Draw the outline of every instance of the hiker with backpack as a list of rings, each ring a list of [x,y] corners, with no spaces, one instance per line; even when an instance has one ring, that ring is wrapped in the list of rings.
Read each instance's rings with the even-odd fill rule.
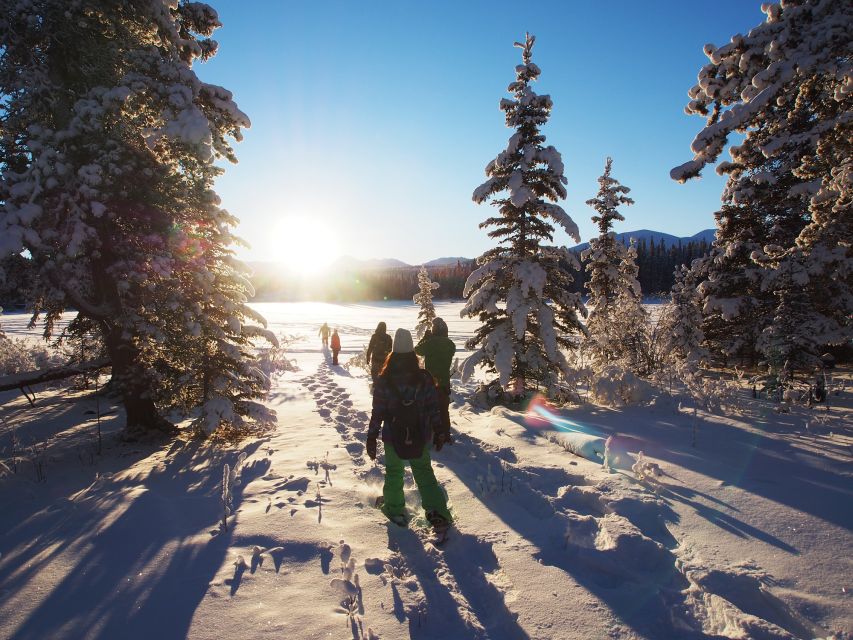
[[[391,337],[387,332],[386,322],[379,322],[374,333],[371,337],[366,354],[366,360],[371,368],[371,376],[374,386],[388,355],[392,349],[392,341]]]
[[[333,332],[331,338],[331,348],[333,357],[332,365],[338,365],[338,355],[341,349],[341,343],[337,328]]]
[[[433,376],[440,395],[443,421],[448,434],[450,430],[449,404],[450,400],[450,369],[453,357],[456,351],[455,344],[448,338],[448,328],[443,318],[437,317],[432,320],[431,330],[427,330],[415,349],[416,354],[424,358],[424,368]]]
[[[373,408],[367,435],[367,453],[372,460],[376,459],[380,428],[385,451],[385,479],[381,504],[383,513],[394,523],[405,527],[408,523],[405,507],[403,474],[405,462],[409,463],[427,518],[437,533],[444,534],[452,521],[445,495],[434,475],[429,451],[431,442],[436,451],[440,451],[445,443],[450,443],[450,436],[441,417],[440,399],[431,374],[420,368],[414,349],[411,333],[404,329],[398,329],[394,337],[392,349],[377,379],[373,397]]]

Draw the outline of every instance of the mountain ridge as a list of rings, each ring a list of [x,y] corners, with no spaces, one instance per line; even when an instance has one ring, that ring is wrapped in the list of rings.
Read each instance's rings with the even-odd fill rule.
[[[390,269],[410,269],[422,266],[437,268],[439,267],[454,266],[459,262],[465,264],[474,261],[474,258],[458,257],[442,257],[418,264],[410,264],[395,258],[359,259],[348,255],[340,257],[332,263],[330,269],[369,270]],[[653,238],[657,245],[662,239],[667,248],[691,242],[700,242],[704,240],[710,244],[714,239],[716,229],[706,229],[698,232],[692,236],[680,237],[663,232],[645,229],[616,233],[616,239],[627,244],[631,238],[648,241]],[[249,266],[260,267],[275,265],[272,261],[248,261]],[[590,243],[584,242],[568,249],[578,252],[587,248]]]

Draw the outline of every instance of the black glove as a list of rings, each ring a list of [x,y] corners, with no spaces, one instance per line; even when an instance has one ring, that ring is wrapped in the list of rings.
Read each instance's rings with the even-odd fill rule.
[[[453,445],[453,440],[451,434],[448,432],[435,432],[433,438],[434,451],[439,451],[443,448],[444,444]]]
[[[371,460],[375,460],[377,453],[377,437],[374,435],[369,435],[366,442],[366,448],[368,456]]]

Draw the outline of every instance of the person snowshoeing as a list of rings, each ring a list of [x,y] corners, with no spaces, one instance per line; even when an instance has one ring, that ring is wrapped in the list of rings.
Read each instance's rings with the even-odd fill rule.
[[[334,330],[331,337],[331,348],[333,356],[332,365],[338,365],[338,355],[341,349],[341,343],[337,328]]]
[[[408,522],[405,506],[403,473],[405,461],[409,462],[427,519],[438,533],[444,533],[453,520],[447,507],[446,498],[434,475],[429,451],[431,442],[437,452],[450,441],[449,432],[445,429],[441,416],[440,399],[431,374],[420,368],[414,351],[411,333],[404,329],[398,329],[394,337],[392,351],[378,377],[374,391],[372,412],[367,435],[367,452],[372,461],[376,459],[380,430],[385,452],[385,477],[383,491],[382,510],[391,521],[405,527]]]
[[[449,405],[450,399],[450,369],[453,357],[456,351],[455,344],[448,338],[448,328],[443,318],[437,317],[432,320],[432,329],[427,331],[419,342],[415,349],[417,355],[424,357],[424,367],[435,379],[440,395],[443,421],[448,435],[450,431]]]
[[[319,331],[318,334],[321,338],[323,347],[329,347],[329,338],[331,331],[327,323],[324,322]]]
[[[374,333],[371,337],[366,354],[366,361],[371,367],[371,376],[374,386],[388,354],[392,351],[392,341],[391,337],[387,332],[386,322],[379,322]]]

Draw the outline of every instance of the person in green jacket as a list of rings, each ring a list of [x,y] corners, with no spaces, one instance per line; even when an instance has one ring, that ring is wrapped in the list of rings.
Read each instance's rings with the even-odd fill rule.
[[[442,418],[444,424],[449,434],[450,422],[449,412],[450,392],[450,368],[456,349],[455,344],[448,338],[448,328],[443,318],[437,317],[433,320],[431,330],[427,331],[419,342],[415,349],[416,354],[424,358],[424,367],[435,379],[441,400]]]

